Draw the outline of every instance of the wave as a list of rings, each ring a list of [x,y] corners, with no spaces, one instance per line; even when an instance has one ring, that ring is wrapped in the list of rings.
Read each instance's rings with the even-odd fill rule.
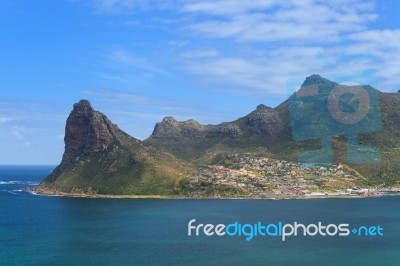
[[[0,185],[8,185],[21,184],[21,181],[0,181]]]
[[[6,189],[1,189],[0,192],[3,192],[15,195],[28,194],[36,195],[35,194],[35,192],[27,191],[29,190],[19,189],[8,190]]]
[[[30,181],[0,181],[0,185],[23,185],[36,186],[40,184],[38,182]]]
[[[41,195],[36,192],[37,191],[32,190],[28,190],[27,192],[32,195],[36,195],[34,196]]]

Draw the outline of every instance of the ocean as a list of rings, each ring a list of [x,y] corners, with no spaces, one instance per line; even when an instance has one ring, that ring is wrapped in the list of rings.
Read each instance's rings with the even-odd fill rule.
[[[101,199],[54,197],[33,195],[24,191],[24,188],[36,186],[55,166],[0,166],[0,265],[400,265],[400,197],[391,197],[344,199],[276,200],[225,200],[125,199]],[[379,226],[383,228],[383,236],[378,235],[372,236],[350,234],[349,236],[290,236],[284,241],[278,236],[256,236],[248,242],[245,236],[188,236],[188,222],[196,218],[196,224],[229,224],[236,221],[242,224],[253,224],[259,221],[267,223],[294,223],[311,224],[320,222],[324,224],[349,224],[350,228],[364,226]]]

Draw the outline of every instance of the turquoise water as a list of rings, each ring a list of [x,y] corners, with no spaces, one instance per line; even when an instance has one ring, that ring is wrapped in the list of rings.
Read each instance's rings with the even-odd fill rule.
[[[88,199],[36,196],[19,190],[36,184],[52,170],[53,166],[0,166],[0,265],[400,265],[400,197],[388,197],[364,199],[328,199],[271,201],[267,200],[169,200],[147,199]],[[278,237],[256,237],[249,242],[242,237],[187,237],[187,222],[194,218],[199,223],[230,223],[236,221],[243,223],[268,222],[282,221],[288,223],[296,221],[304,223],[348,223],[355,226],[366,225],[381,225],[384,229],[384,237],[353,236],[345,237],[293,237],[284,242]]]

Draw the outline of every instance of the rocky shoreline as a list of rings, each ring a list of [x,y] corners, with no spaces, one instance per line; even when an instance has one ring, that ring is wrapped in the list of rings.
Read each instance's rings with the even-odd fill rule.
[[[237,199],[262,200],[270,200],[305,199],[328,199],[339,198],[344,199],[365,198],[369,198],[387,196],[400,196],[400,191],[396,191],[394,194],[385,193],[370,195],[359,195],[355,194],[343,195],[323,195],[301,196],[296,196],[284,197],[280,196],[276,197],[265,197],[243,196],[228,196],[189,196],[171,195],[167,196],[161,195],[117,195],[95,194],[88,194],[68,193],[59,191],[55,191],[39,189],[27,189],[26,191],[32,194],[42,196],[66,197],[73,198],[78,198],[119,199],[200,199],[230,200]]]

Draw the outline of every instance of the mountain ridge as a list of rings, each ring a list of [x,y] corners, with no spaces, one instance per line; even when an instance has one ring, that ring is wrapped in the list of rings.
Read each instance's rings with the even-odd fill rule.
[[[170,152],[179,158],[189,159],[195,162],[208,163],[219,153],[227,153],[247,151],[259,151],[279,159],[296,161],[303,150],[319,149],[321,139],[313,139],[301,141],[293,141],[292,128],[289,110],[289,100],[294,94],[274,108],[261,104],[254,110],[248,114],[233,121],[220,123],[237,129],[240,134],[236,134],[234,139],[223,135],[216,135],[212,136],[204,134],[197,138],[180,138],[179,133],[172,139],[159,133],[156,139],[153,133],[143,142],[147,145],[156,146]],[[372,178],[374,183],[385,182],[397,182],[397,172],[400,172],[400,166],[395,162],[400,159],[400,94],[381,92],[368,85],[361,86],[376,92],[380,105],[381,118],[383,127],[381,131],[360,133],[357,138],[361,144],[367,144],[375,146],[382,151],[382,162],[378,164],[359,164],[353,166],[366,176]],[[300,89],[294,93],[305,94],[313,86],[324,91],[329,90],[339,84],[315,74],[305,79]],[[346,163],[345,138],[339,135],[333,138],[334,152],[333,163]],[[317,111],[309,114],[310,119],[321,120]],[[206,130],[215,125],[203,125],[199,126],[205,126]]]
[[[311,75],[305,79],[300,89],[279,105],[273,108],[260,104],[250,113],[235,120],[214,125],[203,125],[193,119],[178,121],[172,117],[166,117],[155,125],[152,134],[143,141],[133,138],[113,124],[103,113],[94,110],[88,100],[82,100],[75,104],[66,124],[65,150],[61,164],[39,185],[38,190],[71,193],[134,195],[175,195],[180,193],[181,181],[197,172],[197,166],[210,164],[222,154],[252,153],[276,159],[295,162],[303,151],[321,149],[321,139],[313,139],[298,141],[293,140],[291,119],[289,109],[289,101],[298,94],[307,94],[315,85],[321,92],[329,90],[337,84],[318,75]],[[397,174],[400,170],[400,99],[400,93],[385,93],[376,91],[379,98],[383,127],[382,131],[360,134],[356,137],[360,143],[376,146],[382,152],[382,161],[378,164],[360,164],[351,166],[367,179],[369,185],[386,184],[398,184],[400,179]],[[333,147],[332,163],[346,163],[346,138],[342,136],[334,136],[332,141]],[[311,111],[307,116],[310,121],[321,121],[321,113]]]

